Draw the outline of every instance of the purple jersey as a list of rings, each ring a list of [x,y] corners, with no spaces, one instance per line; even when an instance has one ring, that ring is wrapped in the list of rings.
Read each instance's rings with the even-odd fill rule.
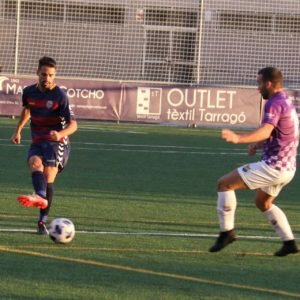
[[[299,126],[298,117],[294,106],[292,102],[284,92],[279,92],[267,101],[265,105],[262,123],[267,123],[274,126],[271,136],[264,142],[262,160],[266,162],[269,165],[279,170],[294,170],[296,167],[296,161],[299,133]]]
[[[31,120],[30,124],[31,128],[32,142],[35,143],[40,141],[51,140],[50,136],[50,132],[53,130],[58,131],[62,130],[74,117],[73,113],[69,106],[69,102],[67,97],[65,93],[57,86],[50,90],[43,92],[39,90],[36,84],[24,88],[23,93],[22,99],[23,105],[30,110]],[[67,142],[67,139],[62,139],[62,141]]]

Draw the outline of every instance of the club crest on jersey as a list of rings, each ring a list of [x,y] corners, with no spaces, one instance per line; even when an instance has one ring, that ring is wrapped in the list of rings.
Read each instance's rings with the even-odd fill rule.
[[[53,102],[54,101],[48,100],[46,104],[46,107],[49,109],[53,107]]]

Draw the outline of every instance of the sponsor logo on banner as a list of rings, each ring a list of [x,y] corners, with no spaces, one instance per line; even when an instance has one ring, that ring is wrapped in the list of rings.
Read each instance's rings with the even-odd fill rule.
[[[20,80],[15,78],[11,78],[3,76],[0,76],[0,92],[1,92],[8,95],[10,94],[14,95],[18,95],[23,93],[23,89],[25,86],[20,84]]]
[[[136,110],[137,118],[140,119],[146,119],[159,120],[161,115],[162,95],[162,89],[160,88],[142,87],[138,87],[137,90],[137,99]]]
[[[215,88],[176,86],[178,87],[162,86],[132,86],[128,85],[127,92],[127,99],[134,99],[133,94],[136,99],[134,115],[122,115],[128,120],[138,120],[177,124],[181,123],[189,125],[193,124],[232,125],[246,126],[259,124],[261,115],[260,112],[261,103],[260,96],[256,90],[252,89]],[[130,112],[127,108],[126,113]]]
[[[8,80],[8,77],[2,76],[0,76],[0,91],[3,91],[3,85],[4,81]]]
[[[75,99],[98,100],[102,100],[105,95],[103,89],[96,89],[68,87],[65,85],[60,85],[60,88],[64,90],[67,95],[69,99]],[[23,88],[29,85],[34,83],[25,84],[28,82],[33,82],[31,81],[35,79],[27,79],[11,78],[4,76],[0,76],[0,91],[7,95],[11,94],[16,95],[23,93]]]
[[[67,79],[63,79],[57,78],[57,84],[66,94],[70,101],[70,106],[74,111],[76,118],[104,120],[120,120],[121,104],[121,83],[113,81],[111,82],[106,81]],[[25,87],[36,83],[37,79],[33,76],[24,76],[20,77],[14,76],[6,76],[2,75],[0,78],[0,115],[18,115],[22,109],[22,98],[23,90]],[[56,104],[57,103],[52,100],[44,104],[49,108],[55,108]]]
[[[15,79],[11,79],[8,77],[4,76],[0,76],[0,110],[1,114],[9,114],[10,112],[13,114],[17,112],[18,113],[20,109],[19,106],[20,106],[20,102],[18,98],[14,97],[9,97],[6,95],[21,95],[24,87],[19,85],[19,81]]]

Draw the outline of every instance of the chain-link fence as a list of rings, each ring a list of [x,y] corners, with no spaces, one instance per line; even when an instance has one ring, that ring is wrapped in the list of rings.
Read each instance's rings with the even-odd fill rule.
[[[59,76],[73,77],[185,84],[251,86],[255,84],[257,70],[268,65],[278,66],[284,73],[286,87],[299,88],[300,78],[299,66],[300,56],[300,0],[271,0],[266,2],[255,0],[186,0],[46,0],[0,0],[0,65],[5,74],[35,74],[38,60],[43,55],[53,56],[59,64]]]

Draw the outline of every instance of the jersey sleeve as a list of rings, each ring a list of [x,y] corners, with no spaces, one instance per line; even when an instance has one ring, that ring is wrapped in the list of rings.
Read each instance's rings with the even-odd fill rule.
[[[70,105],[69,100],[67,96],[64,91],[61,90],[61,99],[60,112],[60,116],[64,118],[64,119],[68,124],[71,120],[75,120],[75,116],[73,111]]]
[[[265,123],[273,125],[275,127],[276,127],[279,121],[281,114],[282,109],[281,106],[276,104],[277,103],[271,102],[269,103],[267,102],[264,109],[264,114],[262,122],[264,125]]]
[[[23,107],[27,107],[28,103],[27,90],[27,88],[25,88],[23,89],[22,98],[22,105]]]

